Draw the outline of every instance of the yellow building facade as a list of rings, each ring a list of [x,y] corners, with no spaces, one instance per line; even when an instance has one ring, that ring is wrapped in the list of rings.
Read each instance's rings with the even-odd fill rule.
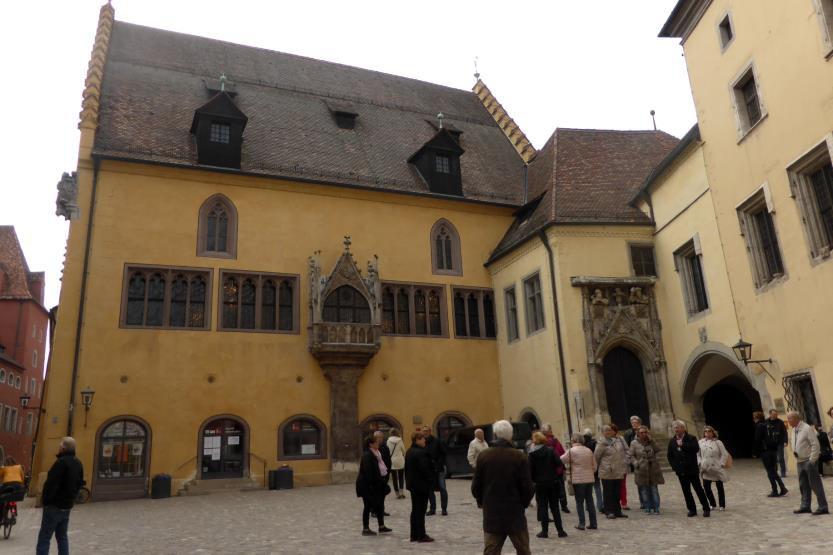
[[[72,221],[35,465],[42,479],[57,439],[72,434],[96,499],[146,495],[151,475],[170,473],[175,491],[200,491],[212,477],[264,484],[267,472],[289,463],[299,484],[325,484],[351,478],[362,432],[430,425],[442,439],[455,428],[506,418],[536,426],[550,422],[559,435],[640,417],[662,437],[676,418],[696,429],[713,424],[736,457],[752,453],[750,411],[796,407],[811,421],[823,423],[833,387],[825,331],[830,321],[823,291],[833,237],[833,144],[827,66],[833,46],[833,6],[824,0],[793,3],[680,0],[660,35],[682,38],[699,122],[680,140],[660,131],[558,129],[537,152],[481,80],[469,92],[348,67],[117,22],[109,4],[102,11],[85,89],[76,184],[62,189],[58,211]],[[732,349],[741,337],[753,345],[753,362],[744,363]]]

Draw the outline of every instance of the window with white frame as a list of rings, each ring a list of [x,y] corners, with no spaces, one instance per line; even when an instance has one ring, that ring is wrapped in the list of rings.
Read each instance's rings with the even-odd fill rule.
[[[821,35],[823,44],[825,48],[825,54],[830,55],[833,50],[833,0],[815,0],[816,9],[821,29]]]
[[[37,394],[37,383],[35,378],[30,378],[30,383],[29,392],[32,397],[35,397]]]
[[[762,98],[759,80],[754,65],[750,64],[732,84],[732,98],[735,111],[739,138],[744,136],[767,114]]]
[[[691,239],[674,253],[675,267],[680,276],[687,313],[690,318],[707,310],[709,305],[702,260],[702,251],[698,235]]]
[[[30,436],[33,434],[34,422],[34,418],[32,413],[27,413],[26,416],[25,433]]]
[[[33,350],[32,359],[32,364],[33,368],[37,368],[39,359],[38,356],[38,352],[37,350]]]
[[[543,299],[539,274],[536,274],[524,280],[523,284],[525,300],[525,306],[527,335],[545,327]]]
[[[504,291],[507,326],[507,340],[510,342],[519,338],[517,307],[517,303],[516,296],[515,287],[514,285]]]
[[[833,167],[827,142],[825,141],[788,168],[792,193],[797,202],[810,248],[811,257],[815,259],[829,257],[833,244]]]
[[[744,238],[752,267],[754,280],[756,288],[760,288],[783,276],[785,272],[774,222],[772,205],[769,199],[768,190],[766,186],[753,195],[737,208],[741,232]]]
[[[15,388],[19,390],[21,389],[21,384],[22,384],[20,376],[16,376],[15,379]]]

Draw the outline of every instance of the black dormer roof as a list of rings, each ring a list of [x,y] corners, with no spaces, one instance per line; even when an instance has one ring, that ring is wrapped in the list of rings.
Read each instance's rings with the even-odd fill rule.
[[[462,179],[460,167],[460,157],[465,151],[460,145],[458,140],[459,134],[441,126],[431,139],[424,144],[421,148],[408,159],[409,163],[414,165],[433,193],[462,196]]]
[[[238,108],[228,92],[222,90],[216,94],[205,104],[195,110],[190,132],[196,136],[198,164],[223,167],[240,168],[243,131],[248,121],[248,117]]]

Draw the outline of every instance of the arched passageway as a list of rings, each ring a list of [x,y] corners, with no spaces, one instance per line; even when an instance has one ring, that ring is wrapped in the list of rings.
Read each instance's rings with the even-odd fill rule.
[[[751,416],[753,411],[771,407],[771,401],[762,377],[753,375],[738,362],[730,348],[719,343],[711,342],[702,345],[692,353],[682,376],[683,400],[690,405],[699,436],[704,425],[709,425],[715,428],[729,451],[736,459],[753,455],[754,429]]]
[[[753,411],[762,410],[760,395],[742,378],[738,376],[732,376],[709,388],[703,395],[703,413],[707,424],[718,430],[719,436],[733,457],[740,458],[752,456],[753,452],[754,427],[751,417]]]

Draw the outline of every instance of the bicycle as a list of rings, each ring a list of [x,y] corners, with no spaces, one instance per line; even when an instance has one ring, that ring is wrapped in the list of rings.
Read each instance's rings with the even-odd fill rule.
[[[0,525],[2,525],[3,538],[6,539],[10,538],[12,527],[16,524],[17,510],[17,503],[14,501],[4,501],[0,506]]]

